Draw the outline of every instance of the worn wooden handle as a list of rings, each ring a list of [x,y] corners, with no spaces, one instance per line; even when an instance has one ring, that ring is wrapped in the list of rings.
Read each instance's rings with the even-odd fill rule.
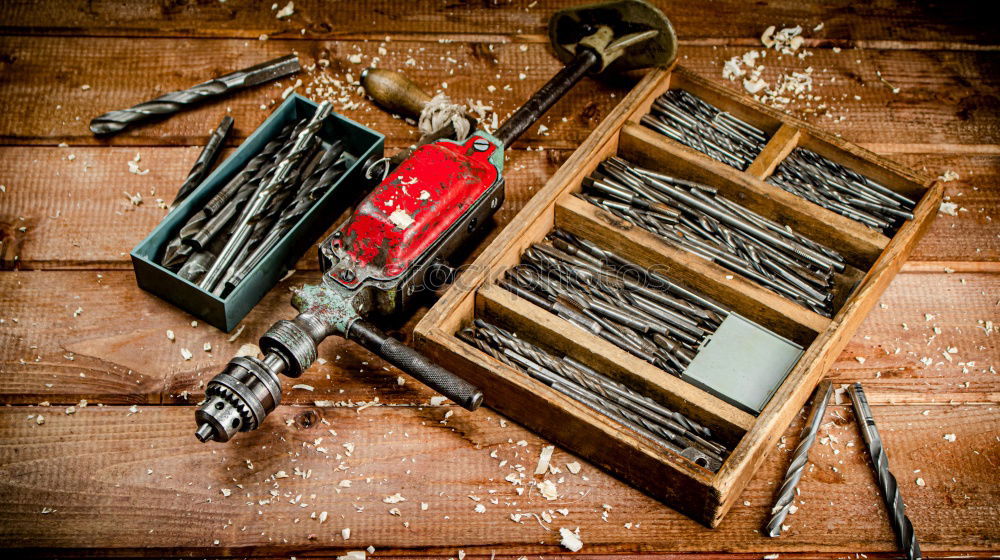
[[[361,82],[367,93],[377,104],[390,111],[415,119],[419,117],[422,109],[433,97],[421,89],[404,75],[394,71],[376,68],[367,68],[361,75]]]

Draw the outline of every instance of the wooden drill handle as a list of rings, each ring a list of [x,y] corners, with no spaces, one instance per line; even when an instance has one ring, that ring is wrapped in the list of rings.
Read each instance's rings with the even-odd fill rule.
[[[422,110],[431,101],[432,96],[425,92],[401,73],[389,70],[376,68],[368,68],[361,73],[361,82],[367,93],[378,104],[388,110],[411,118],[418,119]]]

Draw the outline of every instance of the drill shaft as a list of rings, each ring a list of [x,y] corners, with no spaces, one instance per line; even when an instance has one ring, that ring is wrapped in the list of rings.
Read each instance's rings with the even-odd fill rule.
[[[794,451],[791,463],[787,470],[774,507],[772,509],[772,516],[767,526],[767,535],[771,537],[777,537],[781,535],[783,521],[787,515],[794,500],[797,486],[803,474],[808,458],[808,452],[814,443],[832,391],[832,383],[828,380],[823,380],[816,389],[812,403],[812,408],[801,433],[799,442]]]
[[[856,382],[848,389],[855,411],[856,418],[873,464],[875,468],[879,486],[889,513],[889,519],[896,533],[898,541],[907,560],[918,560],[922,558],[920,548],[912,525],[905,513],[905,505],[899,490],[897,480],[889,469],[887,456],[871,410],[861,384]]]
[[[96,135],[108,135],[117,133],[132,125],[160,116],[167,116],[184,110],[203,101],[221,96],[233,91],[283,77],[301,70],[297,55],[288,55],[222,76],[196,85],[184,90],[174,91],[126,109],[112,111],[94,118],[90,124],[91,131]]]

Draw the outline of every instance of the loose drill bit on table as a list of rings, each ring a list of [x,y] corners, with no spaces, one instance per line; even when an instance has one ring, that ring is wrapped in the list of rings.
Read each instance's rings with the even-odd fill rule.
[[[868,449],[871,460],[875,468],[879,486],[889,514],[889,518],[905,557],[909,560],[920,560],[922,556],[912,525],[905,513],[905,505],[899,491],[897,480],[889,469],[887,456],[870,407],[862,387],[860,383],[855,383],[848,389],[854,408],[857,422]]]
[[[601,337],[629,353],[677,376],[681,375],[692,361],[699,346],[721,323],[729,313],[716,304],[698,296],[650,270],[638,266],[567,232],[557,229],[550,234],[545,242],[532,245],[522,256],[522,263],[508,271],[500,286],[586,330]]]
[[[656,99],[649,113],[641,118],[641,124],[679,142],[703,153],[716,160],[741,170],[747,169],[764,147],[768,138],[763,131],[725,112],[684,90],[671,89]]]
[[[814,394],[811,410],[800,435],[799,441],[792,455],[791,463],[787,470],[774,507],[772,509],[772,516],[767,525],[766,534],[771,537],[777,537],[781,535],[782,525],[795,499],[797,486],[801,478],[808,460],[808,453],[814,443],[832,392],[832,383],[828,380],[824,380],[817,387]]]
[[[90,129],[95,135],[108,135],[117,133],[132,125],[157,117],[166,116],[182,111],[206,100],[216,98],[234,91],[283,77],[298,72],[301,68],[297,55],[289,55],[218,77],[184,90],[174,91],[126,109],[108,112],[91,120]]]
[[[780,163],[767,181],[783,189],[839,214],[862,223],[890,236],[904,221],[913,219],[914,202],[906,197],[810,150],[803,148],[796,148]]]
[[[831,317],[835,274],[845,270],[845,260],[839,253],[717,194],[712,187],[638,167],[621,158],[612,157],[602,163],[594,173],[583,181],[584,192],[576,195],[660,237],[670,243],[754,281],[768,289],[797,302],[827,317]]]
[[[717,471],[728,452],[726,447],[712,440],[712,434],[709,429],[606,376],[567,356],[559,357],[501,328],[482,320],[476,320],[474,326],[459,332],[460,338],[506,364],[523,372],[569,397],[580,402],[646,438],[712,471]]]

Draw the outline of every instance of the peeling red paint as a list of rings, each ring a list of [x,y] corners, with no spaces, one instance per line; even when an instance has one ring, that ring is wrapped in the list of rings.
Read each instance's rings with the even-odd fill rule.
[[[344,265],[358,270],[366,269],[371,276],[386,279],[400,275],[463,215],[468,207],[482,196],[498,178],[497,169],[487,160],[497,148],[492,144],[484,151],[477,151],[472,147],[477,137],[472,137],[463,145],[446,142],[438,142],[420,147],[376,188],[360,205],[349,221],[342,227],[342,251],[337,251],[351,262]]]

